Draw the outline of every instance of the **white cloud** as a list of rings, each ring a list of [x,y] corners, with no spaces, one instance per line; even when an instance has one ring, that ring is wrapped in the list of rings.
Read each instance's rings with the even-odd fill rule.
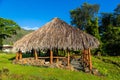
[[[25,26],[21,28],[24,28],[22,29],[29,30],[36,30],[40,27],[35,27]]]

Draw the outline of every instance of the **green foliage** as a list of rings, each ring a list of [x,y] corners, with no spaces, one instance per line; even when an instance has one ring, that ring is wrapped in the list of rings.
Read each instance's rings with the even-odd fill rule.
[[[120,27],[120,10],[119,10],[119,12],[117,11],[114,12],[114,16],[115,16],[115,21],[114,21],[114,24],[115,26]],[[120,9],[120,6],[117,9]],[[119,4],[120,5],[120,4]]]
[[[71,23],[82,30],[86,30],[87,27],[91,25],[93,20],[95,19],[93,18],[96,18],[97,13],[99,9],[99,5],[95,4],[93,5],[86,3],[85,3],[80,7],[70,11],[72,21],[71,22]]]
[[[93,4],[84,3],[82,6],[73,10],[71,10],[71,13],[70,11],[72,21],[70,22],[74,25],[76,26],[74,27],[81,28],[79,29],[83,30],[88,33],[94,36],[101,42],[101,38],[99,33],[99,29],[98,20],[97,14],[99,10],[99,5],[95,4],[91,5]],[[101,47],[100,47],[97,49],[93,51],[96,52],[97,50],[101,50]]]
[[[17,25],[14,21],[2,18],[0,18],[0,45],[3,45],[3,39],[6,39],[7,37],[11,37],[11,35],[15,35],[17,33],[16,30],[21,28],[18,26],[20,25]]]
[[[71,15],[71,19],[72,19],[71,23],[82,30],[83,30],[90,34],[94,36],[100,40],[100,37],[98,27],[98,20],[97,13],[99,9],[99,5],[95,4],[93,5],[86,3],[85,2],[82,6],[73,10],[72,9],[70,13]]]
[[[3,40],[3,44],[6,44],[13,45],[14,41],[15,42],[27,34],[31,32],[33,32],[33,30],[29,30],[19,29],[21,30],[16,30],[17,34],[16,35],[12,35],[12,36]]]
[[[85,3],[80,7],[70,11],[72,21],[70,22],[74,25],[82,30],[83,30],[92,35],[96,37],[100,42],[101,43],[99,48],[93,51],[94,52],[101,51],[103,54],[104,56],[107,52],[107,55],[116,55],[114,56],[120,55],[120,27],[120,4],[118,4],[116,8],[115,8],[113,13],[101,13],[100,19],[98,24],[98,20],[97,13],[99,9],[99,5],[95,4],[92,5],[87,3]]]
[[[96,18],[92,19],[90,22],[89,20],[89,25],[86,29],[87,33],[88,33],[94,36],[99,40],[100,40],[99,30],[98,23],[98,18]]]
[[[108,55],[116,55],[114,56],[120,55],[120,48],[119,50],[120,46],[120,20],[119,22],[120,18],[120,6],[118,5],[114,12],[115,13],[102,13],[101,18],[101,24],[100,29],[101,39],[103,43],[103,49],[105,53],[108,53]]]

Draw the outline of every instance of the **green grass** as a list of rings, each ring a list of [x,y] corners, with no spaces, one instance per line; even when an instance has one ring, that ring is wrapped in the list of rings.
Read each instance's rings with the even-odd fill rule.
[[[93,57],[92,60],[93,58],[93,66],[97,68],[98,68],[98,69],[101,73],[105,75],[106,76],[97,76],[87,73],[81,72],[83,71],[78,72],[61,69],[53,68],[38,67],[32,66],[28,66],[12,64],[12,60],[10,60],[14,58],[12,57],[15,57],[15,54],[2,54],[4,53],[0,54],[0,70],[4,70],[2,69],[7,68],[9,70],[9,74],[7,75],[4,74],[4,73],[0,75],[0,78],[2,78],[2,80],[119,80],[120,76],[120,74],[117,73],[120,73],[120,71],[117,70],[120,69],[120,68],[112,64],[106,63],[105,63],[102,61],[98,59]]]
[[[103,75],[105,75],[108,80],[120,80],[120,67],[115,65],[115,64],[102,61],[103,60],[93,57],[92,56],[93,63],[93,67],[97,68]],[[108,57],[105,59],[108,59],[116,61],[120,60],[120,57]],[[104,59],[106,58],[104,57],[100,57]]]
[[[113,61],[117,63],[120,63],[120,56],[112,57],[105,56],[101,58],[106,59]]]

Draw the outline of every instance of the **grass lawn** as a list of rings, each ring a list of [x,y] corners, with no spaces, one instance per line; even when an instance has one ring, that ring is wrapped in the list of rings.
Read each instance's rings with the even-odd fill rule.
[[[110,62],[108,60],[113,61],[117,63],[119,63],[120,61],[119,62],[120,58],[120,57],[109,57],[111,56],[103,57],[102,55],[101,59],[95,58],[96,57],[92,57],[93,63],[93,67],[97,68],[103,75],[105,75],[108,80],[120,80],[120,67],[119,66],[114,64]],[[102,59],[108,59],[106,60],[108,61],[103,61]]]
[[[107,63],[104,62],[94,57],[92,57],[93,63],[93,67],[97,68],[101,73],[105,75],[106,76],[97,76],[87,73],[81,72],[83,71],[78,72],[66,70],[53,68],[36,67],[34,66],[20,65],[12,64],[12,60],[11,60],[14,56],[15,58],[15,54],[8,54],[0,53],[0,80],[119,80],[120,78],[120,67],[117,66],[113,64]],[[10,70],[7,73],[6,69]]]

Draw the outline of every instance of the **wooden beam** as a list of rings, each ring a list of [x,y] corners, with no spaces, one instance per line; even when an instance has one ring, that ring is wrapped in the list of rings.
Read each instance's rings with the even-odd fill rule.
[[[67,58],[65,57],[53,56],[53,58],[55,58],[58,59],[56,58],[60,59]],[[37,57],[39,58],[46,59],[47,58],[51,58],[49,57]]]
[[[70,64],[70,55],[68,51],[67,58],[67,66],[71,65]]]
[[[54,56],[53,58],[56,58],[61,59],[59,58],[63,59],[61,58],[67,58],[65,57]]]
[[[88,50],[89,62],[89,69],[92,70],[92,65],[91,54],[90,47]]]
[[[50,64],[53,64],[53,52],[54,51],[50,50]]]
[[[35,60],[38,60],[38,57],[37,52],[38,51],[34,50],[34,54]]]
[[[37,57],[40,59],[46,59],[51,57]]]

